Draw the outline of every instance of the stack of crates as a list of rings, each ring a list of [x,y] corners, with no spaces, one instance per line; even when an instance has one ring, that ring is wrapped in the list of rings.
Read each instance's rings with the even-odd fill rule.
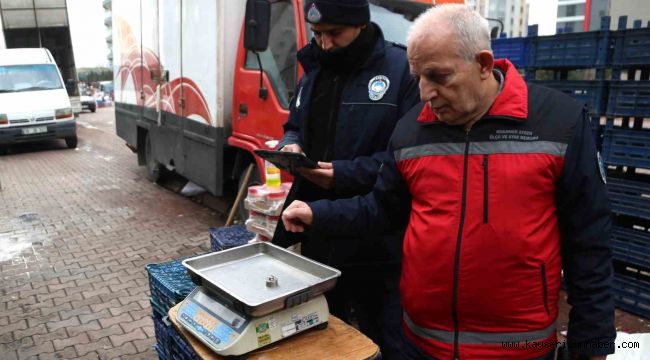
[[[500,38],[492,40],[491,45],[494,57],[498,59],[505,58],[509,60],[519,69],[522,70],[526,68],[528,64],[527,61],[529,38],[522,37],[512,38],[507,38],[507,33],[502,33]]]
[[[537,36],[537,25],[529,27],[529,43],[527,47],[527,63],[525,71],[526,80],[560,91],[587,105],[588,110],[597,146],[600,147],[600,119],[606,113],[608,82],[605,78],[606,69],[609,65],[612,54],[612,44],[609,17],[602,17],[600,30],[595,31],[572,33],[563,33],[551,36]],[[570,79],[569,73],[579,71],[593,73],[592,79]],[[540,69],[552,73],[552,79],[540,79],[538,75]]]
[[[247,230],[245,225],[234,225],[229,227],[209,228],[210,238],[211,250],[216,252],[243,245],[254,239],[255,234]]]
[[[617,30],[612,35],[613,45],[612,76],[607,107],[607,118],[603,143],[603,156],[609,168],[608,181],[608,188],[613,211],[615,215],[612,240],[615,270],[614,285],[616,302],[618,307],[635,314],[650,318],[650,26],[642,28],[640,21],[635,21],[633,29],[627,29],[627,17],[620,17]]]
[[[629,312],[650,318],[650,21],[644,29],[640,20],[636,21],[632,29],[627,29],[627,17],[620,17],[617,31],[610,31],[610,18],[603,17],[599,31],[575,33],[563,33],[552,36],[537,36],[537,26],[530,26],[528,37],[513,39],[498,39],[491,41],[496,58],[507,57],[520,69],[524,71],[526,80],[556,89],[587,104],[598,147],[602,135],[602,154],[608,169],[607,185],[614,215],[612,241],[615,268],[614,287],[617,306]],[[593,79],[583,80],[570,79],[569,72],[588,70],[594,73]],[[553,75],[551,80],[540,78],[541,69]]]
[[[191,280],[180,259],[164,263],[146,265],[151,295],[150,301],[153,312],[152,316],[157,342],[155,348],[161,360],[191,360],[199,358],[183,337],[176,330],[168,319],[169,310],[184,299],[196,286]]]

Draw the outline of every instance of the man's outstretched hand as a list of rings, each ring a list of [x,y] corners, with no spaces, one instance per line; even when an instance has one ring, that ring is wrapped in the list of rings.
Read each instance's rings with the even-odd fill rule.
[[[305,232],[305,227],[311,225],[313,221],[313,214],[311,208],[304,202],[296,200],[291,203],[282,213],[282,220],[286,230],[292,232]]]

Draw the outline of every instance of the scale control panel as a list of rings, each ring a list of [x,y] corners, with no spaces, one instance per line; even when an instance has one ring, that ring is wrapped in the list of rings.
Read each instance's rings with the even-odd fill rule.
[[[236,340],[246,326],[248,322],[246,318],[234,312],[211,298],[198,288],[192,292],[182,304],[179,310],[177,318],[186,328],[196,336],[200,338],[215,350],[222,349],[229,346],[232,342]]]
[[[237,313],[223,305],[203,291],[201,287],[197,287],[181,304],[177,316],[179,323],[202,342],[218,354],[223,355],[241,355],[294,335],[327,322],[329,312],[325,297],[321,295],[293,307],[287,308],[259,317],[253,317]]]

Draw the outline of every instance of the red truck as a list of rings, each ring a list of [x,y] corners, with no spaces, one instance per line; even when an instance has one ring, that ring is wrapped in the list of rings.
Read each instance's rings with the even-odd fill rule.
[[[263,179],[263,160],[253,155],[253,150],[266,148],[265,142],[282,138],[282,126],[288,115],[289,104],[302,71],[296,59],[296,52],[311,39],[310,27],[304,21],[303,0],[268,1],[263,0],[114,0],[112,5],[114,55],[116,131],[137,154],[139,165],[146,165],[152,181],[158,179],[162,171],[172,170],[218,196],[222,195],[224,184],[227,180],[237,181],[250,162],[257,165],[254,178]],[[404,43],[411,21],[429,6],[415,1],[378,0],[370,1],[371,19],[382,27],[386,40]],[[244,46],[246,36],[253,43],[269,44],[253,52]]]

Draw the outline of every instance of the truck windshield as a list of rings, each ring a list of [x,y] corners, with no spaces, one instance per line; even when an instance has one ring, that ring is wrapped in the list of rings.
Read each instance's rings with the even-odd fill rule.
[[[46,64],[35,64],[33,65],[22,65],[0,66],[0,93],[50,90],[63,88],[56,65]]]
[[[385,40],[398,43],[405,44],[408,32],[414,20],[423,12],[431,6],[431,4],[426,4],[411,0],[369,0],[370,6],[371,20],[379,25],[383,31]]]

